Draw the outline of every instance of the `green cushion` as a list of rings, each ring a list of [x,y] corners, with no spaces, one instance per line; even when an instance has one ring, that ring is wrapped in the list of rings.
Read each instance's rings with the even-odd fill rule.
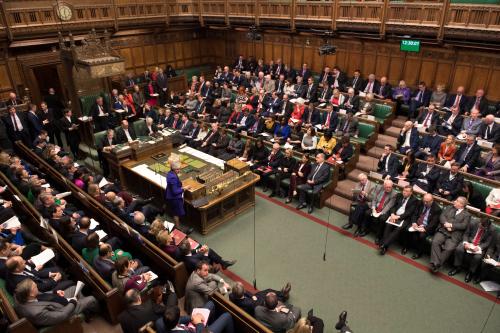
[[[102,140],[106,135],[106,131],[102,131],[100,132],[94,133],[94,141],[96,148],[99,145]]]
[[[374,111],[373,115],[374,115],[377,120],[382,123],[389,117],[392,115],[392,108],[390,105],[382,104],[375,104]]]
[[[192,67],[184,69],[179,73],[181,74],[185,74],[187,80],[190,81],[193,75],[194,76],[195,75],[199,77],[202,73],[205,75],[210,75],[208,74],[212,72],[212,70],[211,66],[199,66],[195,67]]]
[[[109,104],[110,99],[109,94],[104,92],[100,92],[100,93],[93,94],[80,97],[80,101],[82,113],[85,117],[90,115],[90,110],[92,106],[95,102],[98,97],[103,97],[105,103]]]
[[[484,200],[487,197],[493,188],[493,187],[481,181],[470,180],[476,193],[480,193]]]
[[[11,306],[14,306],[15,302],[13,296],[7,291],[6,287],[6,283],[4,279],[0,278],[0,288],[3,292],[7,298]]]
[[[359,135],[358,133],[359,139],[368,139],[375,133],[375,126],[372,124],[361,122],[358,123]]]
[[[145,121],[140,119],[140,120],[135,121],[133,124],[136,135],[139,136],[144,135],[142,134],[147,133],[147,127]]]

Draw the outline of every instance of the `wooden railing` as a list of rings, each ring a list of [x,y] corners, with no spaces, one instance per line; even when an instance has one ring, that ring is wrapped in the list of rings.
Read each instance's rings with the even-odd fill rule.
[[[56,10],[57,3],[50,0],[4,0],[0,5],[0,33],[5,30],[11,39],[19,35],[33,35],[59,31],[64,26],[73,33],[87,31],[92,27],[118,30],[128,28],[163,23],[171,24],[198,23],[204,27],[206,20],[209,24],[240,25],[287,25],[292,29],[317,28],[327,30],[370,32],[378,32],[382,37],[387,31],[402,30],[417,37],[424,32],[439,39],[446,39],[447,34],[456,38],[462,32],[463,38],[489,40],[483,36],[497,40],[500,27],[500,5],[451,4],[446,0],[429,1],[423,0],[409,1],[367,0],[352,1],[340,0],[313,1],[289,0],[93,0],[83,2],[76,0],[67,0],[63,2],[71,8],[72,18],[66,21],[61,21]],[[466,34],[472,29],[475,33],[472,37]]]

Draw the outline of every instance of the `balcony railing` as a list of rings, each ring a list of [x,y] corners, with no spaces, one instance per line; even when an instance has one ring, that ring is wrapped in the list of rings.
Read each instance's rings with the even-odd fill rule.
[[[355,1],[337,0],[315,1],[289,0],[89,0],[84,2],[77,0],[65,0],[72,13],[71,19],[61,22],[56,9],[57,2],[50,0],[4,0],[1,4],[0,31],[8,31],[10,38],[31,34],[44,34],[58,31],[61,24],[67,25],[67,30],[88,30],[89,27],[122,29],[163,22],[167,24],[198,23],[202,25],[208,24],[239,25],[282,25],[296,30],[311,27],[325,30],[354,31],[384,34],[395,31],[402,31],[415,36],[424,35],[442,39],[451,34],[455,37],[465,36],[482,39],[480,33],[495,40],[499,39],[500,23],[500,5],[451,4],[445,0],[408,0],[404,1],[390,0],[359,0]]]

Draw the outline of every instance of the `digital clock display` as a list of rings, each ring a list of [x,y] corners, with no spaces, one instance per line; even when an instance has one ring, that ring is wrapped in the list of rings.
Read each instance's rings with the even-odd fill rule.
[[[409,52],[419,52],[420,50],[420,41],[418,40],[401,40],[400,46],[400,50],[402,51]]]

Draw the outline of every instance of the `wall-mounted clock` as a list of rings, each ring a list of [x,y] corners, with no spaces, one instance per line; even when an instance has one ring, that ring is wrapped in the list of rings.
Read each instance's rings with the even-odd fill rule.
[[[70,7],[68,5],[64,4],[59,4],[56,6],[56,10],[58,17],[62,20],[67,21],[71,19],[72,17],[72,11]]]

